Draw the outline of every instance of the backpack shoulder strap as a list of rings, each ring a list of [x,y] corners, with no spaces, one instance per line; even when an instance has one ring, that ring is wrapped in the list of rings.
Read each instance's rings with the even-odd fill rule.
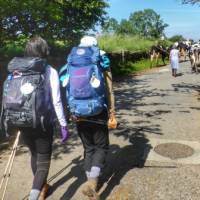
[[[67,63],[62,67],[61,68],[59,71],[59,76],[63,74],[64,73],[68,72],[68,67]]]
[[[59,78],[63,86],[63,81],[68,77],[69,73],[69,69],[67,64],[66,64],[60,69],[59,74]]]

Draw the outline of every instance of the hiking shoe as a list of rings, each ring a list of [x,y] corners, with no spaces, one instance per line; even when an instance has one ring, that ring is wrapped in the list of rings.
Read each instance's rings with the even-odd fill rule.
[[[83,184],[82,189],[82,193],[86,196],[87,196],[89,200],[99,200],[99,196],[96,190],[97,188],[97,184],[98,180],[96,179],[88,179],[88,181]]]
[[[116,129],[117,127],[117,121],[114,113],[111,113],[108,121],[108,128],[112,129]]]
[[[40,193],[39,199],[37,200],[45,200],[46,196],[50,186],[49,184],[44,184],[44,185]]]

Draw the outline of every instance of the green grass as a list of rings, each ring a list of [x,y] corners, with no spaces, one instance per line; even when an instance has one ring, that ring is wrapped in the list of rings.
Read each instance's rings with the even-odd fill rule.
[[[135,52],[148,50],[153,45],[155,45],[156,41],[154,40],[149,40],[135,36],[116,36],[118,35],[108,36],[106,35],[99,38],[98,39],[99,46],[107,52],[121,52],[122,50],[125,51]]]
[[[168,40],[150,39],[144,38],[137,36],[116,35],[115,35],[104,35],[98,38],[98,43],[101,49],[102,49],[109,53],[113,52],[130,51],[128,52],[148,51],[153,45],[157,45],[157,44],[170,47],[169,46],[173,43]]]
[[[105,50],[107,52],[112,54],[117,52],[128,51],[133,53],[136,52],[145,52],[149,51],[152,46],[158,44],[166,46],[170,46],[171,42],[167,40],[151,39],[142,38],[138,36],[132,36],[108,35],[104,35],[98,38],[98,43],[101,49]],[[119,75],[124,75],[133,73],[149,69],[152,67],[156,67],[157,63],[153,62],[151,65],[150,58],[144,59],[143,59],[139,57],[135,61],[131,60],[126,60],[125,64],[121,62],[120,59],[114,60],[111,61],[113,74],[118,76]],[[161,60],[158,61],[158,66],[163,64]]]
[[[163,63],[161,59],[158,60],[158,64],[155,62],[151,63],[150,59],[146,59],[133,63],[132,64],[132,68],[134,72],[140,71],[148,69],[155,67],[158,67],[163,65]],[[166,63],[168,63],[167,59],[165,62]]]

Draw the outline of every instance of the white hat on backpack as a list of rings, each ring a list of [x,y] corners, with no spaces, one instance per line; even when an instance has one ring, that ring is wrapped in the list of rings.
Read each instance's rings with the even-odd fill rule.
[[[91,36],[84,36],[82,39],[81,37],[80,46],[86,46],[84,47],[92,46],[96,46],[97,45],[97,41],[95,37]]]

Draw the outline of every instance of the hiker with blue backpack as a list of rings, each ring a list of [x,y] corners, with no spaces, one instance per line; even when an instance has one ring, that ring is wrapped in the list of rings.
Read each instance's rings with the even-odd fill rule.
[[[61,129],[62,142],[66,141],[69,135],[60,95],[60,90],[59,79],[57,71],[48,64],[46,59],[49,53],[49,48],[47,42],[38,36],[32,38],[27,42],[25,50],[25,57],[16,57],[11,60],[8,65],[8,70],[9,74],[4,84],[3,92],[2,111],[1,115],[5,130],[7,131],[9,127],[17,127],[21,132],[22,139],[29,149],[31,154],[31,166],[34,177],[33,180],[32,188],[29,195],[29,200],[44,200],[49,187],[47,183],[47,178],[50,166],[51,159],[55,117],[57,116]]]
[[[97,191],[97,186],[100,174],[101,174],[105,163],[105,159],[109,148],[109,142],[108,127],[116,129],[117,123],[115,116],[114,97],[112,90],[112,78],[110,68],[110,61],[103,51],[98,48],[96,38],[89,36],[84,36],[81,40],[79,47],[73,47],[67,58],[67,63],[60,71],[60,79],[64,87],[66,87],[66,92],[67,102],[71,115],[71,119],[76,123],[78,135],[80,136],[84,149],[84,167],[87,180],[82,187],[82,193],[90,199],[95,200],[99,199]]]

